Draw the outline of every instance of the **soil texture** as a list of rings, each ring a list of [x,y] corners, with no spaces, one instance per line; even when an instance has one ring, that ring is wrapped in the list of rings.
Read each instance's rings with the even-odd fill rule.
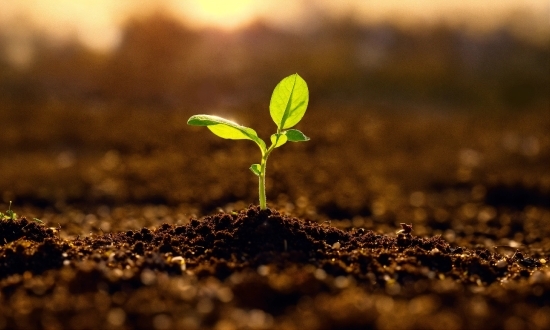
[[[168,329],[172,328],[259,329],[358,329],[371,327],[392,329],[399,328],[419,329],[448,327],[453,328],[480,328],[545,327],[550,320],[550,272],[545,265],[549,256],[525,254],[518,250],[511,255],[450,245],[439,236],[423,238],[414,235],[414,228],[406,223],[397,235],[381,235],[365,229],[341,230],[325,224],[290,217],[273,210],[251,206],[241,212],[223,213],[192,220],[186,225],[164,224],[152,230],[146,228],[73,239],[60,239],[54,229],[23,218],[0,223],[3,244],[0,249],[1,325],[5,328],[117,328]]]
[[[14,104],[1,113],[0,187],[3,212],[10,201],[19,218],[0,220],[0,329],[316,329],[550,329],[550,119],[547,108],[516,113],[481,114],[439,109],[377,109],[341,105],[323,108],[313,103],[298,128],[312,139],[306,143],[285,145],[270,156],[267,173],[268,211],[249,204],[257,202],[257,179],[247,168],[260,159],[257,147],[249,141],[223,141],[206,130],[185,125],[192,112],[127,109],[120,105],[76,109],[53,102],[42,109]],[[264,107],[220,113],[267,136],[275,128]]]

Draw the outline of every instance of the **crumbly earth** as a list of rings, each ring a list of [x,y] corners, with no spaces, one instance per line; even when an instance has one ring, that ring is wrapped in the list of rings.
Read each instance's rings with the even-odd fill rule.
[[[484,248],[474,249],[451,245],[439,236],[420,239],[407,224],[397,235],[383,235],[364,229],[340,230],[327,223],[319,223],[291,217],[270,209],[262,210],[253,205],[239,212],[222,213],[191,220],[185,225],[162,224],[158,228],[133,230],[71,239],[61,239],[55,229],[24,219],[0,221],[0,328],[93,329],[173,329],[362,329],[372,327],[383,329],[446,329],[477,328],[492,329],[547,328],[550,324],[550,271],[546,265],[550,257],[517,251],[512,254],[500,254]]]
[[[259,151],[251,141],[226,141],[201,128],[189,127],[185,121],[198,110],[142,109],[119,104],[71,105],[53,102],[46,104],[13,104],[0,106],[0,211],[5,211],[13,200],[12,209],[27,219],[0,220],[0,329],[309,329],[550,329],[550,118],[547,105],[511,113],[407,106],[393,108],[338,104],[322,106],[312,103],[298,128],[312,139],[306,143],[288,143],[271,155],[267,174],[268,212],[246,206],[257,200],[257,179],[247,168],[258,160]],[[264,104],[219,112],[253,128],[265,139],[275,129]]]

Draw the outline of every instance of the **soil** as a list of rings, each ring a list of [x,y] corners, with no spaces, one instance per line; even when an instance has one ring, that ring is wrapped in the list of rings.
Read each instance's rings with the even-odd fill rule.
[[[183,133],[187,114],[133,112],[131,125],[122,120],[129,112],[112,112],[51,110],[48,116],[37,113],[13,132],[10,118],[2,118],[6,128],[0,138],[3,146],[0,183],[4,201],[15,200],[12,209],[24,217],[0,221],[0,329],[368,329],[548,329],[550,324],[550,119],[543,111],[504,117],[449,113],[438,117],[421,114],[362,112],[343,108],[336,119],[330,109],[313,108],[299,128],[313,139],[307,143],[286,145],[273,155],[268,168],[268,194],[270,209],[262,211],[251,203],[258,197],[255,177],[246,169],[259,155],[253,144],[218,139],[204,130]],[[262,132],[270,132],[271,126],[247,117],[240,121]],[[55,130],[45,130],[50,119],[57,118]],[[88,129],[82,132],[75,123],[85,122]]]
[[[543,328],[548,325],[550,298],[550,273],[542,256],[528,256],[518,250],[510,257],[481,248],[476,250],[451,246],[439,236],[422,238],[413,235],[409,224],[395,237],[377,234],[370,230],[358,229],[343,231],[332,226],[285,216],[276,211],[251,206],[238,213],[221,213],[182,225],[163,224],[155,230],[143,229],[67,240],[57,237],[55,230],[24,218],[0,223],[3,243],[0,252],[2,322],[3,328],[195,328],[212,327],[224,329],[253,328],[357,329],[367,327],[390,328],[501,328],[524,327],[529,319],[532,325]]]

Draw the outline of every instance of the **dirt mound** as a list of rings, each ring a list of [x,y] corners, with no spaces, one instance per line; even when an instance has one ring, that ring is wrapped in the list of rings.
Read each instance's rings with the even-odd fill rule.
[[[498,319],[499,309],[518,317],[513,301],[523,301],[525,313],[536,318],[537,325],[550,324],[539,312],[550,304],[550,275],[542,266],[547,260],[527,256],[518,251],[509,257],[486,250],[452,246],[438,236],[426,238],[417,237],[407,224],[399,234],[381,235],[365,229],[340,230],[327,223],[321,224],[288,216],[272,210],[251,206],[239,212],[221,213],[190,221],[185,225],[164,224],[156,228],[105,234],[67,240],[58,238],[52,229],[24,219],[1,222],[3,233],[13,239],[0,247],[0,322],[3,328],[71,327],[76,328],[219,328],[229,324],[232,328],[347,329],[368,326],[382,328],[433,328],[451,320],[459,328],[480,325],[486,321]],[[511,318],[493,322],[489,328],[502,328],[518,320]],[[388,313],[396,308],[404,315],[404,319],[392,319]],[[303,313],[310,315],[306,323]]]

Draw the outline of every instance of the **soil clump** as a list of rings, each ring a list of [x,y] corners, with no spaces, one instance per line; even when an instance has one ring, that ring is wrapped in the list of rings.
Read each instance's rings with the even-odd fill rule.
[[[481,248],[477,249],[450,245],[440,236],[420,238],[406,224],[398,234],[383,235],[364,229],[340,230],[328,224],[294,218],[271,209],[262,210],[253,205],[239,212],[220,213],[199,219],[192,218],[186,225],[163,224],[153,229],[144,228],[72,239],[61,239],[56,230],[26,219],[0,221],[1,244],[0,249],[0,328],[119,328],[168,329],[172,328],[259,329],[356,329],[365,327],[419,329],[445,326],[453,329],[483,327],[488,329],[509,328],[513,326],[543,328],[550,324],[550,272],[545,265],[548,259],[516,251],[511,255],[504,255]]]

